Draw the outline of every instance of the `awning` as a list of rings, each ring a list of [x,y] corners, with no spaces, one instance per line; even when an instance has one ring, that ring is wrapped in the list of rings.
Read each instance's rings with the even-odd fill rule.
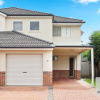
[[[95,47],[93,46],[83,46],[79,45],[75,46],[62,46],[60,45],[58,46],[59,45],[55,46],[54,50],[53,51],[54,55],[59,54],[60,56],[60,52],[62,56],[64,54],[71,55],[75,55],[80,54],[88,50],[92,50],[91,49]]]

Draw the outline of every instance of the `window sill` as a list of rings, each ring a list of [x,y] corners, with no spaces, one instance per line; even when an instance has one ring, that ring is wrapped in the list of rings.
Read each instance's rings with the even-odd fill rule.
[[[53,36],[53,38],[71,38],[73,37],[69,37],[65,36],[66,37],[62,36]]]
[[[23,31],[14,30],[21,33],[23,33]]]
[[[42,31],[38,30],[31,30],[33,31],[29,31],[29,33],[40,33]]]

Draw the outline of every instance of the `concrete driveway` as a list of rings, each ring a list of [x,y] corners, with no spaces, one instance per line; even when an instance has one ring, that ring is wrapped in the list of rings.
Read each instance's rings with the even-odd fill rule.
[[[85,82],[80,80],[79,81],[74,79],[65,79],[67,80],[63,79],[65,80],[55,80],[53,84],[53,89],[52,87],[44,86],[12,86],[0,87],[0,100],[100,100],[100,96],[98,96],[97,97],[95,88],[91,88],[91,86]]]

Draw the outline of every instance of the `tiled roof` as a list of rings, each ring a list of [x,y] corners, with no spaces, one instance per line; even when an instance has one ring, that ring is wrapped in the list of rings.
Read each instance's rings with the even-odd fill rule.
[[[53,48],[54,46],[52,42],[50,42],[36,38],[26,35],[25,34],[14,31],[3,31],[1,32],[0,33],[0,48]]]
[[[7,15],[8,16],[53,16],[54,17],[53,22],[54,23],[84,23],[84,21],[82,20],[70,18],[58,16],[56,16],[50,13],[47,13],[35,11],[23,9],[14,7],[9,7],[11,8],[4,8],[0,9],[0,12]]]
[[[13,7],[9,7],[11,8],[4,8],[0,9],[0,13],[1,12],[7,15],[8,16],[52,16],[52,14],[48,13],[41,12],[29,10],[19,8]]]
[[[84,21],[82,20],[76,19],[65,17],[58,16],[54,16],[54,20],[53,23],[84,23]]]

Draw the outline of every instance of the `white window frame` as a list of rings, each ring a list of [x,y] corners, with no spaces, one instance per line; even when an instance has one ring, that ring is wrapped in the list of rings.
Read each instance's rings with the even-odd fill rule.
[[[23,29],[23,22],[21,21],[13,21],[13,30],[18,31],[22,31]],[[15,30],[14,27],[14,23],[17,22],[21,22],[22,24],[21,30]]]
[[[61,26],[57,26],[59,27],[56,26],[54,27],[53,28],[53,37],[57,37],[61,37],[62,33],[61,35]],[[55,36],[54,35],[54,28],[60,28],[60,36],[59,35]]]
[[[40,22],[38,21],[30,21],[30,28],[29,26],[30,30],[31,31],[40,31]],[[39,24],[39,29],[37,30],[31,30],[31,22],[38,22]]]
[[[61,26],[61,37],[65,37],[70,38],[71,37],[71,26]],[[69,28],[70,30],[70,36],[67,32],[67,28]],[[65,33],[63,33],[64,31],[64,27],[66,31]]]

